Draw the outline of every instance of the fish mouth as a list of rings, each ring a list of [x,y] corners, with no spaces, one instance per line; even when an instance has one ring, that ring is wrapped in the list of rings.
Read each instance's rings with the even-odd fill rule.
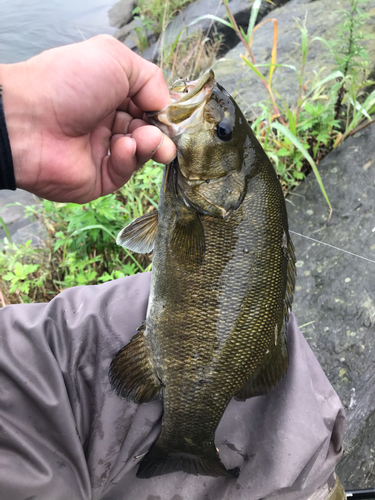
[[[170,95],[173,101],[178,101],[179,105],[180,104],[189,100],[190,101],[194,98],[203,90],[204,96],[212,91],[215,81],[215,76],[213,70],[209,68],[200,79],[194,81],[190,81],[178,80],[171,85],[170,90]]]
[[[158,127],[169,137],[174,138],[200,122],[201,123],[204,106],[207,102],[215,85],[215,76],[213,71],[209,68],[200,79],[193,81],[177,80],[170,88],[170,96],[173,102],[159,111],[146,113],[150,122]]]

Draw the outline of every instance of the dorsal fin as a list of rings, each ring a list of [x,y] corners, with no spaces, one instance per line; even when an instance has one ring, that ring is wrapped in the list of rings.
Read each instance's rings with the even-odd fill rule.
[[[287,255],[288,259],[287,274],[286,301],[285,299],[285,321],[287,321],[288,313],[292,308],[293,297],[295,288],[296,276],[297,275],[296,268],[296,262],[295,251],[294,246],[289,234],[287,236]]]
[[[142,216],[136,219],[130,224],[123,229],[121,231],[118,235],[116,242],[117,244],[137,253],[143,254],[150,253],[153,249],[158,226],[158,210],[153,210],[153,211]]]

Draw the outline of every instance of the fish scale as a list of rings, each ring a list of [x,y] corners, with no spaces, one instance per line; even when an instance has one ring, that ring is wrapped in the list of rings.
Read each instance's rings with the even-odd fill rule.
[[[119,242],[132,249],[141,248],[144,240],[153,241],[153,274],[146,321],[133,340],[118,353],[112,363],[110,372],[112,384],[121,396],[139,403],[162,397],[164,410],[160,435],[140,463],[138,477],[146,478],[178,471],[215,476],[238,476],[238,468],[227,470],[221,461],[215,446],[215,431],[226,408],[232,397],[242,400],[269,392],[283,377],[287,368],[286,321],[294,289],[295,263],[293,247],[289,236],[284,197],[274,170],[238,107],[230,97],[214,80],[212,72],[207,74],[194,86],[191,81],[191,98],[185,94],[180,106],[190,106],[181,112],[178,102],[153,117],[154,123],[176,141],[178,158],[166,168],[160,197],[158,214],[134,222],[119,235]],[[217,137],[219,129],[229,134],[223,140]],[[198,120],[206,121],[201,130],[197,125]],[[133,243],[138,231],[139,243]]]

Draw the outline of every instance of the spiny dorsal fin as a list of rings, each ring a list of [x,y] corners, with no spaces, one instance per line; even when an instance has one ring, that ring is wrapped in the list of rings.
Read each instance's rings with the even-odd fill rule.
[[[147,352],[143,333],[145,328],[143,324],[138,330],[137,334],[133,336],[128,344],[120,350],[112,361],[109,372],[110,380],[112,386],[120,397],[138,404],[148,402],[156,399],[159,397],[162,386],[154,371],[150,357]]]
[[[205,240],[204,229],[199,214],[195,212],[186,210],[180,213],[175,224],[171,241],[175,254],[185,260],[186,259],[193,263],[202,264],[205,251]]]
[[[121,231],[118,235],[116,242],[117,244],[137,253],[143,254],[150,253],[153,249],[158,226],[158,211],[155,210],[136,219],[130,224],[123,229]]]

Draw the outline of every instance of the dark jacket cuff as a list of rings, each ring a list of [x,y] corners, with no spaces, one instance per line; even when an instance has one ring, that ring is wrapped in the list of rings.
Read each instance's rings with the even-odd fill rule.
[[[11,148],[7,129],[6,124],[4,111],[2,97],[2,88],[0,84],[0,189],[4,189],[15,190],[16,186],[12,156]]]

